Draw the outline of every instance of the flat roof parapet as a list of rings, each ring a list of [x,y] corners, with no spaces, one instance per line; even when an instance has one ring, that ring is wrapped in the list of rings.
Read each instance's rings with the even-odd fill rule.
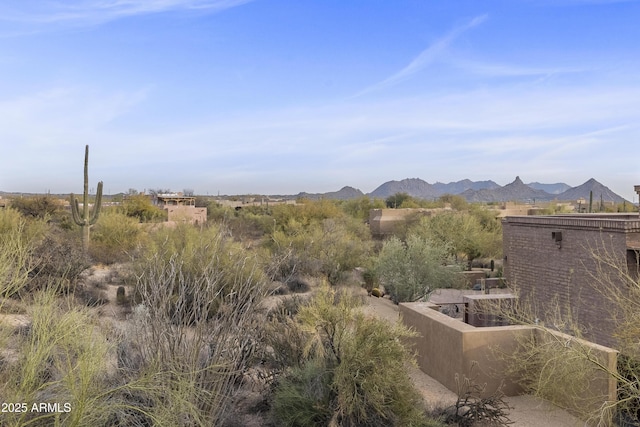
[[[555,227],[581,229],[590,229],[607,231],[626,232],[640,232],[640,218],[635,214],[624,213],[622,214],[589,214],[567,215],[531,216],[509,216],[504,218],[503,221],[510,224],[519,224],[542,227]]]

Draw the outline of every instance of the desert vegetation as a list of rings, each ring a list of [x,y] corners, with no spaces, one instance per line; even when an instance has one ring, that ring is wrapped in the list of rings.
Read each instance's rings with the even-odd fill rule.
[[[383,201],[364,199],[344,202],[299,200],[297,204],[231,209],[210,203],[209,220],[205,227],[183,224],[168,228],[155,223],[162,217],[146,197],[131,192],[120,205],[103,207],[79,225],[62,203],[47,196],[16,199],[12,207],[0,210],[0,337],[1,341],[0,392],[4,402],[19,403],[20,407],[3,418],[3,426],[59,426],[242,425],[250,418],[259,425],[434,426],[443,422],[426,413],[405,369],[414,359],[404,340],[413,334],[400,324],[391,325],[364,315],[359,308],[365,283],[387,293],[395,302],[422,299],[434,288],[456,286],[456,257],[465,251],[434,235],[435,226],[417,222],[405,235],[381,241],[372,239],[365,221],[368,209],[385,205]],[[36,411],[33,403],[58,403]]]

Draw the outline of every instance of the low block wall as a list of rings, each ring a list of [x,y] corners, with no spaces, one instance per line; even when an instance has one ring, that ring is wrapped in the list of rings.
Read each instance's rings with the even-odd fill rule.
[[[516,335],[533,333],[532,327],[516,326],[477,328],[450,317],[433,309],[430,303],[400,303],[400,311],[404,324],[414,329],[420,336],[413,341],[417,354],[417,362],[421,370],[455,392],[457,387],[455,377],[470,374],[472,363],[478,361],[478,368],[474,370],[478,383],[487,383],[486,392],[491,395],[504,380],[503,392],[507,395],[521,395],[522,389],[509,378],[504,378],[505,362],[495,358],[493,351],[498,345],[504,351],[514,351],[517,344]]]
[[[496,349],[509,354],[513,353],[523,340],[534,338],[538,340],[552,339],[550,335],[534,327],[528,326],[504,326],[477,328],[434,310],[433,304],[420,302],[400,304],[400,311],[404,324],[417,332],[420,336],[412,340],[417,352],[417,362],[420,369],[453,391],[457,393],[456,376],[470,375],[473,363],[477,362],[478,366],[473,372],[479,384],[486,383],[485,394],[491,394],[503,383],[502,391],[508,396],[523,394],[523,389],[517,383],[518,378],[509,377],[505,374],[508,362],[496,356]],[[616,382],[609,376],[594,369],[593,379],[584,391],[584,401],[593,402],[594,408],[605,401],[612,401],[616,399]],[[616,369],[617,351],[591,343],[579,341],[583,345],[588,346],[590,353],[611,369]],[[560,396],[555,404],[570,409]],[[569,335],[555,334],[563,339],[569,340]]]

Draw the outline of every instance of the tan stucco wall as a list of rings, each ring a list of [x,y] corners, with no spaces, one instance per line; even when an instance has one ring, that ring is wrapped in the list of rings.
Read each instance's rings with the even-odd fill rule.
[[[369,224],[371,233],[375,236],[382,236],[392,234],[401,226],[413,219],[419,218],[421,216],[429,216],[443,212],[450,211],[450,209],[444,208],[427,209],[423,208],[401,208],[399,209],[372,209],[369,213]]]
[[[433,304],[420,302],[400,304],[400,311],[404,324],[417,332],[420,336],[413,339],[412,343],[417,353],[417,362],[420,369],[453,391],[457,392],[456,377],[470,376],[473,363],[478,362],[473,372],[478,384],[486,383],[485,394],[492,394],[504,380],[502,392],[509,396],[521,394],[523,390],[516,382],[517,378],[510,377],[505,374],[508,362],[497,355],[497,351],[512,354],[522,340],[533,335],[537,340],[550,339],[551,336],[532,326],[509,326],[477,328],[450,317],[435,310]],[[595,402],[594,410],[603,402],[616,399],[616,383],[610,376],[595,369],[590,389],[584,391],[583,399]],[[580,341],[588,347],[594,356],[611,369],[616,369],[617,351],[599,345]],[[556,402],[559,406],[568,407],[562,401]],[[568,340],[568,336],[557,334],[564,340]]]
[[[532,334],[532,328],[521,326],[477,328],[450,317],[435,310],[427,303],[401,303],[400,310],[404,323],[418,332],[421,336],[413,341],[418,355],[417,362],[422,371],[433,377],[452,391],[456,391],[456,376],[469,375],[473,360],[479,363],[473,374],[478,374],[477,383],[487,383],[486,390],[488,394],[494,393],[504,378],[505,382],[503,392],[508,395],[518,395],[523,390],[502,374],[505,362],[496,358],[493,353],[498,346],[504,351],[513,351],[517,345],[516,334]]]
[[[197,224],[202,224],[206,223],[207,217],[207,208],[190,206],[176,205],[167,205],[163,208],[168,211],[168,222],[185,222]]]

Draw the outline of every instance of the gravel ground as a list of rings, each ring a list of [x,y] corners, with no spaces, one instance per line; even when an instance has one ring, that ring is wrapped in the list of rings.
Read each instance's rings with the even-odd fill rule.
[[[547,401],[528,395],[508,397],[505,400],[511,408],[509,415],[514,427],[581,427],[587,424]],[[410,376],[423,396],[428,407],[448,406],[454,403],[457,396],[440,383],[423,372],[417,367],[410,367]],[[399,308],[386,298],[369,297],[365,301],[365,312],[393,322],[399,319]]]

